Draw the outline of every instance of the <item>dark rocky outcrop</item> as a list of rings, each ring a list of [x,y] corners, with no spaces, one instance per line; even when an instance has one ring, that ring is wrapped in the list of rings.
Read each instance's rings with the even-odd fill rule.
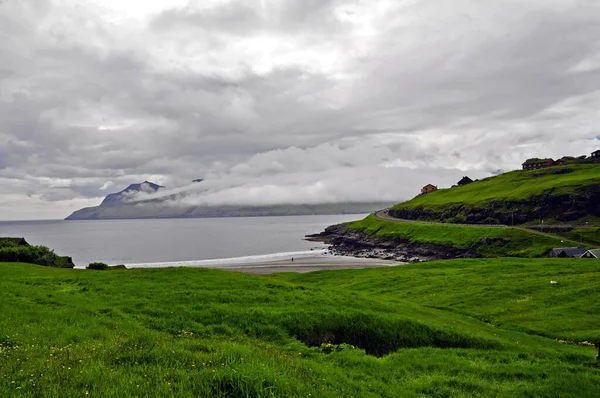
[[[476,252],[447,246],[430,244],[416,244],[400,239],[388,240],[370,236],[360,231],[347,229],[347,224],[330,225],[322,233],[306,236],[306,240],[324,242],[330,244],[329,250],[332,254],[337,255],[370,258],[377,258],[405,262],[413,262],[460,258],[471,258],[482,257]]]

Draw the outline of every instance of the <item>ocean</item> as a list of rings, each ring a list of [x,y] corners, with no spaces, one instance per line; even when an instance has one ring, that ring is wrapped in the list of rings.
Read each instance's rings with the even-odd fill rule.
[[[0,237],[24,237],[30,244],[47,246],[60,255],[71,256],[77,268],[85,268],[90,262],[99,261],[111,265],[124,264],[130,267],[156,267],[225,264],[246,263],[272,261],[293,257],[306,257],[325,250],[326,245],[304,240],[305,235],[321,232],[329,225],[365,218],[364,215],[338,215],[219,218],[76,221],[53,220],[46,221],[0,221]]]

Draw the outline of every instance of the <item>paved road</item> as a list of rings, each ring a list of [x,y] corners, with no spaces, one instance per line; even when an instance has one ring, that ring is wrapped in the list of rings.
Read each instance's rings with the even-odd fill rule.
[[[562,236],[544,232],[539,230],[520,226],[510,226],[502,224],[452,224],[446,223],[425,221],[401,219],[393,217],[389,213],[389,208],[378,211],[374,213],[376,217],[387,221],[398,222],[403,222],[438,225],[454,225],[472,227],[495,227],[512,228],[521,230],[538,235],[549,237],[555,239],[559,239],[564,242],[569,242],[578,245],[582,245],[595,246],[592,243],[573,240]],[[574,227],[571,225],[562,225],[562,227]],[[551,227],[557,227],[556,225]]]

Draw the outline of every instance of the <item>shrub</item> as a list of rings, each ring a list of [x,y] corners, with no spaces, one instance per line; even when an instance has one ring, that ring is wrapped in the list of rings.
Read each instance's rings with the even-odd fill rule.
[[[96,270],[108,270],[109,266],[107,264],[100,262],[92,262],[94,263],[90,263],[87,267],[87,269]]]
[[[0,248],[0,262],[22,262],[35,264],[45,266],[54,266],[57,258],[56,254],[48,248],[44,246],[11,246]]]

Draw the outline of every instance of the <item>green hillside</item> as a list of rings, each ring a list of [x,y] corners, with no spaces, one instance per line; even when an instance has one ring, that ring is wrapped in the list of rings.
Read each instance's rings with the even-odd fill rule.
[[[392,207],[391,213],[400,218],[430,220],[459,223],[489,223],[512,224],[539,222],[543,219],[546,223],[555,222],[563,223],[594,222],[600,221],[600,164],[573,164],[567,166],[555,167],[539,170],[515,171],[492,177],[463,186],[440,190],[424,195],[420,195],[411,200]]]
[[[568,237],[535,232],[524,228],[498,227],[488,226],[466,226],[446,224],[428,224],[416,222],[396,222],[381,219],[371,214],[365,219],[348,224],[346,228],[350,231],[358,231],[369,237],[388,242],[400,242],[411,245],[435,245],[464,250],[469,253],[487,257],[546,257],[552,248],[578,245],[578,241],[570,241]],[[590,248],[595,246],[585,243],[578,246]]]
[[[594,300],[600,292],[600,272],[595,261],[499,259],[423,263],[378,269],[255,276],[215,270],[185,268],[103,271],[65,270],[18,263],[0,263],[0,396],[51,397],[92,396],[264,397],[464,397],[479,396],[600,397],[600,374],[594,344],[600,340],[597,327],[600,319]]]

